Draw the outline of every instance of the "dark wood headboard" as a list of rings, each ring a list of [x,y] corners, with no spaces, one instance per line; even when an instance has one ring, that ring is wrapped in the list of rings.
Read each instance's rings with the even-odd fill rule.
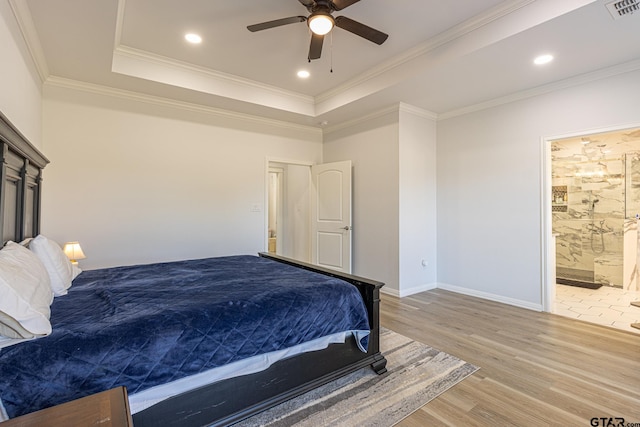
[[[18,242],[29,237],[35,237],[40,231],[41,190],[42,182],[42,170],[50,161],[34,147],[9,121],[1,112],[0,114],[0,238],[3,244],[10,240]]]

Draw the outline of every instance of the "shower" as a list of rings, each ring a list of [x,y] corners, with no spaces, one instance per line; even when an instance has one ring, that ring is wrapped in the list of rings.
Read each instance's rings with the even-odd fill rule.
[[[588,229],[591,233],[590,238],[590,243],[593,254],[599,255],[604,253],[606,248],[605,249],[604,233],[614,231],[610,228],[608,226],[606,230],[604,227],[605,220],[604,219],[600,221],[600,225],[596,226],[593,221],[588,225]],[[596,235],[600,235],[600,239],[599,248],[596,249],[597,244],[594,244],[594,236]]]
[[[551,142],[551,198],[552,228],[556,243],[556,283],[595,289],[603,285],[624,289],[636,288],[640,280],[640,148],[640,128],[557,139]]]
[[[595,206],[600,200],[596,198],[590,201],[591,197],[590,194],[590,199],[583,199],[583,203],[590,203],[589,215],[591,220],[591,223],[587,225],[587,229],[590,233],[590,245],[593,253],[597,255],[603,254],[606,250],[605,246],[604,233],[613,231],[613,229],[609,227],[605,228],[604,224],[606,221],[605,219],[601,220],[599,226],[596,226],[594,220],[595,210]],[[599,244],[594,242],[597,241],[596,235],[600,236],[600,240]]]
[[[623,287],[623,265],[625,261],[623,236],[625,232],[631,230],[632,213],[640,211],[634,204],[639,174],[632,164],[637,151],[613,152],[623,146],[595,136],[588,141],[577,138],[555,141],[552,145],[552,197],[553,229],[556,234],[556,282],[583,287],[596,288],[603,285]]]

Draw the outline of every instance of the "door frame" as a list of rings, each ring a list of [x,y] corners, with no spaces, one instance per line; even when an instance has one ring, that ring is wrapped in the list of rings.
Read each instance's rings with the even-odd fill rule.
[[[542,311],[553,313],[555,300],[556,276],[556,258],[555,237],[552,232],[552,174],[551,143],[555,140],[569,138],[582,137],[599,133],[622,131],[622,130],[640,127],[640,122],[628,124],[603,127],[548,136],[542,136],[541,141],[541,189],[540,193],[542,210],[541,221],[541,276],[542,280],[541,293]]]

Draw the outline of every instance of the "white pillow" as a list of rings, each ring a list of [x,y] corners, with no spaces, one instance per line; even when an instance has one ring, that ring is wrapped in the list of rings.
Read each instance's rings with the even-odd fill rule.
[[[50,279],[51,287],[55,296],[67,295],[67,289],[71,287],[72,281],[80,272],[79,268],[75,268],[58,244],[48,239],[42,235],[39,235],[29,243],[29,249],[35,253],[45,267]]]
[[[36,255],[29,250],[18,244],[10,241],[0,251],[0,310],[6,316],[4,320],[12,319],[19,323],[22,328],[34,336],[39,335],[47,335],[51,333],[50,314],[50,305],[53,300],[53,296],[47,271]],[[18,331],[14,324],[13,331]]]
[[[36,336],[31,333],[23,327],[17,320],[1,311],[0,312],[0,337],[17,338],[32,338]]]

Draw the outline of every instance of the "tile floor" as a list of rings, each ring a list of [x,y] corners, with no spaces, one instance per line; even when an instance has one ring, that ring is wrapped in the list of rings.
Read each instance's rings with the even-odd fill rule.
[[[556,296],[554,313],[560,315],[629,331],[640,334],[640,329],[632,328],[630,323],[640,323],[640,307],[630,305],[630,301],[640,301],[640,292],[630,292],[617,288],[604,286],[596,290],[558,284],[556,288]]]

